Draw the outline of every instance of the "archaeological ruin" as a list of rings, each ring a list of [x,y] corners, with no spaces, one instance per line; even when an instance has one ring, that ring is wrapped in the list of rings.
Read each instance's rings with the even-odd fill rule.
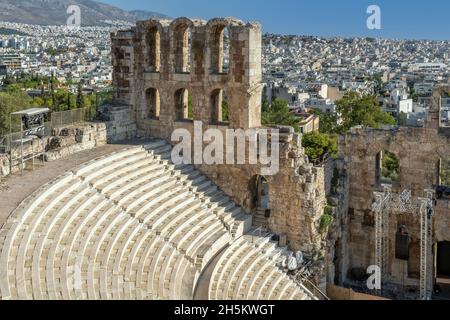
[[[343,251],[339,259],[346,261],[347,268],[342,270],[348,277],[352,270],[365,269],[376,261],[377,216],[372,204],[376,197],[374,192],[384,192],[387,186],[391,198],[386,200],[384,211],[386,215],[382,221],[383,233],[381,237],[383,241],[382,250],[384,282],[391,286],[391,294],[400,299],[418,296],[424,290],[422,281],[426,281],[427,295],[440,283],[445,286],[449,274],[448,245],[450,240],[449,221],[450,208],[448,182],[444,178],[447,162],[450,156],[450,132],[448,127],[441,127],[441,117],[440,108],[442,97],[450,94],[450,87],[436,88],[432,97],[432,107],[428,115],[423,128],[411,128],[403,127],[384,130],[362,129],[356,128],[340,138],[339,151],[348,186],[348,212],[346,223],[345,241],[340,241]],[[386,179],[382,173],[382,157],[387,153],[391,154],[398,160],[398,176],[394,179]],[[423,208],[423,201],[426,197],[431,199],[431,208]],[[427,213],[429,221],[424,231],[423,213]],[[410,195],[402,199],[409,191]],[[424,236],[429,238],[424,242]]]
[[[437,284],[445,285],[449,274],[450,212],[449,179],[444,173],[450,170],[450,130],[440,126],[440,99],[450,88],[442,87],[434,92],[432,109],[423,128],[389,128],[377,129],[355,128],[339,138],[339,156],[319,164],[311,163],[302,146],[302,136],[287,126],[261,126],[262,67],[261,62],[262,29],[258,22],[245,23],[234,18],[200,19],[179,18],[174,20],[153,19],[139,22],[132,28],[111,33],[114,90],[114,104],[100,107],[101,121],[52,128],[50,136],[44,139],[47,165],[34,171],[26,171],[21,181],[33,181],[35,186],[18,191],[15,165],[9,162],[7,155],[0,155],[0,175],[7,188],[2,190],[0,202],[0,299],[122,299],[303,300],[344,299],[349,295],[361,299],[430,299]],[[194,136],[200,124],[201,136],[212,129],[227,136],[227,129],[266,131],[270,142],[279,137],[279,170],[274,174],[263,175],[265,163],[250,164],[252,137],[235,135],[232,140],[245,146],[243,160],[228,164],[225,158],[213,164],[179,164],[172,161],[173,146],[180,142],[172,134],[181,129]],[[370,266],[379,266],[382,288],[367,288]],[[398,159],[397,171],[389,176],[383,174],[382,159],[387,156]],[[194,140],[191,149],[193,159],[198,154]],[[240,158],[233,148],[232,157]]]

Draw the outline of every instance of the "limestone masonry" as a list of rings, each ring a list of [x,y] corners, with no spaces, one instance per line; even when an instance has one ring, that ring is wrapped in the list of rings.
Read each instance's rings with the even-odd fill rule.
[[[322,289],[327,283],[364,287],[365,282],[355,275],[375,264],[375,227],[372,209],[375,191],[381,191],[380,163],[383,152],[392,152],[399,161],[399,180],[394,186],[393,192],[399,194],[406,189],[411,189],[414,200],[424,196],[425,189],[435,189],[440,183],[440,163],[450,157],[448,128],[440,128],[440,98],[450,91],[444,87],[435,91],[432,99],[433,105],[424,128],[402,128],[382,130],[355,129],[350,133],[340,137],[339,158],[320,166],[310,164],[301,146],[301,137],[288,129],[283,129],[280,158],[281,166],[279,173],[272,177],[259,177],[259,166],[245,165],[234,166],[224,165],[210,166],[202,165],[198,167],[234,200],[253,216],[255,225],[262,225],[274,232],[293,250],[299,250],[314,258],[315,281]],[[186,128],[192,132],[193,120],[202,121],[204,129],[249,128],[261,128],[261,27],[255,23],[246,24],[236,19],[215,19],[208,21],[181,18],[173,21],[152,20],[139,23],[132,30],[120,31],[112,35],[113,47],[114,82],[117,87],[117,101],[126,108],[136,124],[138,135],[146,137],[158,137],[170,141],[171,132],[178,128]],[[393,286],[392,292],[410,290],[412,298],[418,292],[420,268],[420,217],[410,212],[392,219],[388,236],[389,253],[387,283]],[[449,240],[449,204],[447,198],[436,200],[433,221],[433,252],[434,270],[440,260],[437,248]],[[399,227],[407,227],[411,241],[409,247],[409,261],[396,259],[396,238]],[[334,220],[327,230],[320,230],[320,220],[324,213],[332,213]],[[225,33],[229,38],[229,67],[225,68],[223,63],[226,46],[224,41]],[[267,187],[268,196],[265,205],[261,205],[260,181]],[[228,122],[221,117],[224,96],[230,112]]]
[[[433,105],[423,128],[400,127],[381,129],[354,128],[339,138],[339,156],[317,165],[310,162],[302,146],[302,136],[287,126],[261,126],[262,69],[261,64],[261,26],[255,22],[245,23],[232,17],[207,20],[180,18],[173,20],[150,20],[138,22],[135,27],[111,34],[115,103],[99,108],[99,122],[54,128],[51,137],[45,139],[46,161],[53,161],[104,145],[127,141],[129,147],[73,168],[29,195],[0,226],[0,299],[285,299],[314,300],[358,295],[340,286],[371,294],[381,294],[367,289],[367,269],[376,263],[376,234],[375,193],[383,191],[383,185],[391,184],[393,196],[410,189],[413,201],[422,199],[432,189],[431,248],[423,247],[420,216],[410,212],[394,215],[391,208],[386,209],[391,223],[383,235],[387,250],[383,295],[390,298],[418,298],[421,282],[421,257],[427,248],[433,282],[442,281],[440,273],[450,265],[445,250],[450,242],[450,194],[444,172],[450,172],[450,129],[441,126],[441,96],[450,94],[450,87],[440,87],[433,93]],[[280,168],[274,176],[262,176],[261,164],[174,165],[171,158],[173,131],[183,128],[192,135],[199,121],[203,130],[216,129],[226,135],[226,129],[267,129],[270,141],[280,134]],[[383,158],[390,154],[398,160],[398,178],[387,181],[383,174]],[[8,157],[0,157],[0,177],[10,175]],[[251,138],[242,139],[248,161]]]

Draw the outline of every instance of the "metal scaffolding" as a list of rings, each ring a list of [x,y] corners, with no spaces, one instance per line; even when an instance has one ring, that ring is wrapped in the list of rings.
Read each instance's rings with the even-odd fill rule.
[[[51,111],[47,108],[32,108],[16,112],[10,114],[9,120],[10,132],[9,136],[10,172],[13,172],[14,166],[18,165],[22,174],[26,162],[31,160],[33,169],[34,171],[35,159],[41,157],[42,163],[44,163],[45,151],[44,139],[46,135],[46,128],[45,121],[46,115]],[[31,144],[31,151],[26,154],[24,149],[26,144]],[[16,119],[19,125],[17,132],[14,127],[15,121]],[[40,149],[36,149],[35,142],[40,142]]]
[[[434,190],[425,190],[426,198],[420,198],[413,200],[411,190],[406,190],[399,194],[392,193],[392,186],[388,185],[382,185],[384,192],[375,192],[375,201],[371,209],[375,214],[375,263],[380,269],[382,277],[381,280],[382,284],[386,282],[388,274],[389,248],[389,229],[390,223],[389,219],[391,214],[402,214],[407,213],[420,215],[421,225],[421,240],[420,244],[421,250],[420,259],[421,263],[420,272],[420,299],[427,300],[431,299],[433,285],[432,280],[432,218],[434,210],[433,206]]]
[[[427,197],[422,199],[421,200],[420,212],[421,216],[421,257],[420,296],[421,300],[428,300],[431,298],[433,285],[432,278],[433,271],[432,266],[432,218],[434,212],[433,203],[434,192],[431,190],[426,190]]]

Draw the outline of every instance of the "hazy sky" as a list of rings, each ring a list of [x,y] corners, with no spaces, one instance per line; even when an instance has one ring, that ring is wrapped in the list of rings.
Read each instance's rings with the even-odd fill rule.
[[[135,9],[143,9],[160,12],[173,17],[183,16],[194,17],[201,17],[207,19],[218,16],[234,16],[246,21],[255,20],[262,23],[265,32],[325,36],[365,36],[395,38],[435,39],[450,40],[450,1],[445,0],[320,0],[179,0],[99,0],[128,10]],[[367,30],[366,22],[368,15],[366,11],[368,6],[373,4],[380,6],[382,15],[382,30]]]

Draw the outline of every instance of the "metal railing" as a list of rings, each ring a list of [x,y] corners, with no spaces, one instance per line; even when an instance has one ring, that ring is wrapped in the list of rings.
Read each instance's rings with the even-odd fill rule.
[[[327,295],[310,280],[308,276],[305,276],[302,272],[298,272],[295,276],[294,274],[294,279],[296,283],[302,285],[312,293],[313,295],[321,300],[331,300]]]
[[[2,136],[4,137],[0,137],[0,154],[4,154],[8,153],[9,149],[9,136]]]
[[[5,154],[10,152],[11,148],[11,141],[20,140],[21,138],[21,134],[20,132],[16,132],[16,133],[9,134],[5,134],[5,135],[0,137],[0,154]]]
[[[50,122],[51,124],[51,128],[59,127],[64,126],[71,125],[88,121],[92,121],[96,115],[96,110],[94,106],[94,108],[90,107],[91,108],[81,108],[64,111],[56,112],[51,112],[51,118]]]

